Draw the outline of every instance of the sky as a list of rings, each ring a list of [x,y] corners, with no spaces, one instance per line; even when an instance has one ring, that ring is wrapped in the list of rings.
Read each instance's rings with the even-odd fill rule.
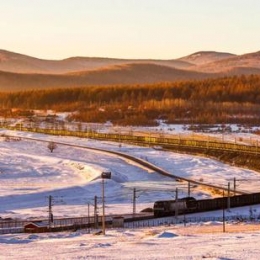
[[[260,0],[254,0],[131,0],[9,0],[0,0],[0,48],[44,59],[61,59],[74,56],[129,58],[173,59],[182,57],[198,51],[210,50],[240,54],[258,51],[260,39]]]

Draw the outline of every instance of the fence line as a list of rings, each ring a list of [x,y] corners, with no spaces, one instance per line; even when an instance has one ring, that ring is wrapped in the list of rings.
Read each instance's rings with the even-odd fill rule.
[[[152,219],[147,219],[135,221],[129,220],[125,221],[122,228],[129,228],[133,229],[138,228],[153,227],[165,225],[172,225],[183,224],[184,226],[188,225],[197,224],[203,222],[223,222],[223,217],[209,216],[211,217],[192,217],[184,215],[181,215],[177,217],[168,217]],[[67,218],[54,220],[51,226],[52,230],[57,231],[65,231],[71,229],[88,229],[90,233],[90,231],[97,230],[102,225],[101,216],[99,216],[98,221],[98,227],[94,227],[94,216],[89,217],[91,218],[85,217]],[[5,234],[20,233],[24,232],[24,226],[32,222],[39,222],[40,220],[33,220],[35,221],[10,221],[0,222],[0,234]],[[249,221],[259,223],[260,221],[260,215],[237,215],[235,216],[226,216],[224,221],[239,221],[237,222]],[[110,216],[106,216],[107,228],[114,228]],[[43,222],[47,225],[48,221],[46,220],[41,220]]]
[[[149,133],[139,133],[132,132],[128,134],[124,133],[105,133],[94,131],[75,131],[63,129],[43,128],[34,127],[12,126],[0,125],[2,127],[11,130],[25,131],[32,132],[54,135],[71,136],[96,139],[113,141],[121,143],[132,143],[142,145],[146,145],[155,147],[170,148],[177,148],[204,149],[216,150],[229,151],[243,153],[253,154],[258,155],[260,151],[258,146],[258,142],[254,143],[247,144],[243,144],[235,142],[228,142],[214,138],[204,137],[208,140],[204,140],[197,138],[196,140],[196,136],[191,137],[175,136],[169,135],[165,136],[157,135],[156,136]]]
[[[223,217],[213,217],[215,216],[209,217],[185,217],[185,215],[182,215],[177,218],[175,217],[160,218],[156,219],[137,221],[129,222],[124,223],[124,228],[132,228],[132,229],[136,228],[153,227],[165,225],[172,225],[183,224],[184,226],[195,223],[196,224],[203,222],[223,222]],[[260,222],[260,216],[252,215],[253,216],[243,215],[239,215],[235,216],[227,216],[225,217],[225,221],[236,221],[241,222],[245,221]]]

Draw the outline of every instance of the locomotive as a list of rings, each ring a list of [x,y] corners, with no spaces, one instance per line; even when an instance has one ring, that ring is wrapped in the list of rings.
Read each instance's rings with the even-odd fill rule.
[[[251,194],[247,194],[239,195],[228,197],[222,197],[211,199],[196,200],[195,198],[191,197],[187,197],[176,200],[178,201],[173,200],[155,201],[153,209],[154,213],[154,217],[175,216],[173,215],[200,212],[204,212],[213,210],[217,210],[229,207],[238,207],[252,205],[256,204],[260,204],[260,193],[253,193]]]
[[[187,197],[179,199],[178,198],[177,203],[175,200],[157,201],[154,204],[154,209],[153,207],[154,213],[154,217],[158,217],[167,216],[175,214],[175,212],[179,212],[177,213],[180,214],[191,212],[195,210],[197,206],[196,199],[192,197]]]

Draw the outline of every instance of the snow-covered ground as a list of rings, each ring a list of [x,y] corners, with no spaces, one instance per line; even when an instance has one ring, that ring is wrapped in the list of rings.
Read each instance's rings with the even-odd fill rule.
[[[35,127],[55,129],[67,129],[71,131],[92,131],[125,134],[140,133],[144,133],[157,136],[158,134],[161,136],[171,136],[177,138],[190,138],[199,139],[202,137],[207,140],[221,140],[221,141],[238,143],[256,145],[257,147],[260,143],[260,135],[254,134],[260,131],[260,125],[253,126],[233,124],[214,124],[210,125],[190,124],[168,124],[163,120],[158,120],[158,126],[145,127],[143,126],[121,126],[113,125],[110,121],[104,124],[98,123],[70,122],[67,121],[67,116],[71,113],[67,112],[56,113],[55,111],[47,110],[49,111],[35,111],[37,115],[48,115],[55,116],[56,120],[54,123],[46,123],[46,120],[38,119],[38,123],[34,123],[23,118],[19,119],[8,119],[7,123],[11,126],[16,126]],[[6,122],[6,118],[0,117],[0,123]]]
[[[132,205],[133,189],[137,188],[137,211],[153,206],[154,201],[161,199],[174,199],[176,187],[179,191],[179,197],[187,197],[188,185],[160,175],[143,168],[127,160],[108,154],[59,144],[52,154],[47,147],[47,143],[22,139],[18,141],[12,140],[7,141],[3,136],[0,140],[0,188],[1,194],[0,201],[1,205],[0,210],[0,217],[24,218],[29,217],[47,217],[48,196],[52,195],[54,199],[54,216],[85,216],[87,211],[87,203],[93,204],[95,195],[99,197],[99,205],[101,205],[101,172],[106,171],[112,172],[112,180],[106,180],[105,187],[107,214],[118,213],[132,213]],[[120,146],[116,143],[106,142],[70,137],[58,137],[27,133],[3,131],[12,135],[32,137],[40,139],[100,148],[119,151],[133,155],[148,161],[176,175],[217,185],[227,186],[229,181],[232,188],[234,176],[237,180],[237,189],[252,192],[260,191],[260,174],[251,170],[229,166],[214,160],[196,156],[166,152],[150,148],[127,145]],[[210,191],[199,187],[192,187],[190,195],[199,198],[207,198],[213,196]]]
[[[48,196],[52,195],[54,199],[53,213],[55,217],[62,216],[87,216],[87,203],[93,204],[94,196],[99,196],[99,203],[101,207],[101,183],[100,174],[104,171],[111,171],[112,179],[105,182],[106,210],[107,214],[118,213],[132,213],[132,205],[133,188],[137,188],[137,211],[152,206],[154,201],[160,199],[170,199],[174,198],[176,186],[179,190],[179,197],[187,196],[187,185],[159,175],[121,158],[104,153],[63,145],[59,145],[52,154],[48,149],[46,143],[22,139],[18,141],[12,139],[7,141],[5,137],[0,137],[0,217],[24,218],[35,217],[47,218],[48,212]],[[249,231],[250,224],[231,233],[221,233],[221,223],[207,223],[202,226],[196,225],[188,227],[178,226],[173,226],[128,230],[108,230],[105,236],[96,236],[83,232],[72,232],[49,234],[23,234],[1,235],[0,240],[1,259],[141,259],[200,259],[204,258],[219,259],[257,259],[260,252],[260,231]],[[226,165],[214,160],[196,156],[166,152],[149,148],[106,142],[69,137],[57,137],[38,134],[16,132],[1,130],[0,134],[7,134],[31,137],[51,141],[68,143],[119,151],[133,155],[148,161],[176,175],[218,185],[226,185],[236,177],[239,190],[250,191],[260,191],[260,175],[256,172]],[[197,187],[192,189],[192,196],[199,198],[205,198],[213,196],[209,191]],[[249,214],[249,208],[243,209],[232,209],[227,215],[236,215],[240,213]],[[260,206],[253,206],[254,214],[260,215]],[[221,216],[222,211],[209,213]],[[231,224],[226,227],[231,230]]]
[[[260,252],[260,237],[259,224],[254,226],[249,224],[239,225],[226,225],[227,232],[222,234],[222,227],[221,223],[206,223],[203,225],[198,225],[185,227],[181,226],[165,226],[153,228],[121,230],[108,230],[105,236],[96,236],[92,234],[88,234],[83,231],[58,233],[3,235],[0,238],[0,248],[1,254],[0,259],[16,260],[21,259],[84,259],[143,259],[155,260],[160,259],[193,259],[244,260],[248,259],[253,260],[258,260]]]

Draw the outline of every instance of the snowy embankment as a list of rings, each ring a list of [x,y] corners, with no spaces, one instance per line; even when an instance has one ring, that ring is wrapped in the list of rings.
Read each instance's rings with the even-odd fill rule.
[[[24,218],[35,217],[47,218],[48,198],[49,194],[54,197],[54,203],[53,210],[55,217],[78,216],[87,216],[87,203],[93,204],[94,196],[98,196],[99,205],[101,205],[101,182],[100,175],[102,171],[112,171],[112,179],[106,181],[105,190],[107,214],[118,213],[132,213],[132,207],[133,188],[137,188],[137,212],[147,207],[152,207],[155,200],[163,199],[174,199],[176,186],[179,190],[179,197],[187,196],[188,189],[187,184],[176,182],[171,179],[150,171],[126,160],[109,154],[60,145],[51,153],[48,149],[46,143],[22,139],[18,141],[12,140],[7,141],[4,137],[0,137],[0,178],[1,182],[0,217]],[[252,192],[260,191],[260,182],[256,181],[260,176],[257,172],[229,166],[207,158],[161,151],[149,148],[126,145],[119,146],[115,143],[68,137],[60,137],[18,132],[2,131],[14,135],[32,137],[52,141],[63,142],[119,151],[133,155],[148,161],[177,175],[218,185],[227,185],[229,181],[232,187],[232,181],[234,177],[241,180],[238,184],[238,189]],[[212,196],[209,190],[203,190],[199,187],[192,187],[190,195],[199,198],[207,198]],[[91,214],[94,214],[91,205]]]

